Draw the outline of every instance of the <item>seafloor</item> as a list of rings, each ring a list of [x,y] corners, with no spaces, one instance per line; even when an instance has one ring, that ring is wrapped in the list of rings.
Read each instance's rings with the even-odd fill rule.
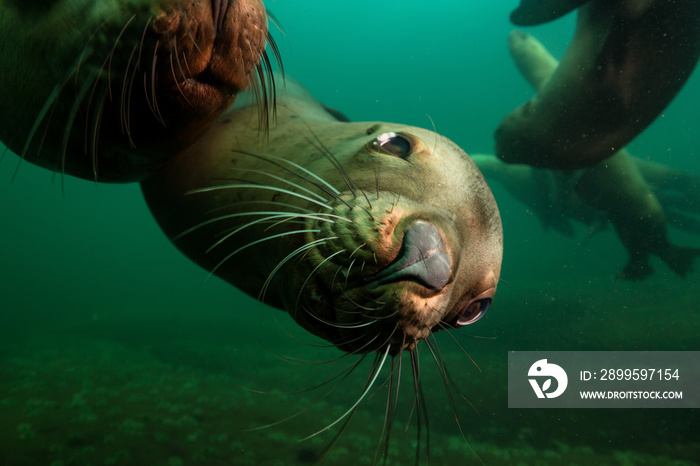
[[[240,329],[236,312],[257,313],[261,308],[246,298],[234,312],[209,311],[168,321],[167,313],[144,309],[125,310],[120,317],[96,315],[90,322],[34,331],[18,329],[0,342],[0,465],[283,465],[316,463],[339,426],[305,441],[299,441],[330,424],[354,403],[366,380],[368,365],[362,365],[348,380],[335,380],[316,390],[298,392],[328,380],[352,363],[345,359],[326,364],[311,363],[340,356],[336,350],[306,346],[285,334],[281,326],[305,340],[287,320],[278,325],[276,311],[264,310],[257,329]],[[457,336],[474,363],[446,336],[438,339],[449,370],[469,402],[455,396],[456,411],[468,442],[459,433],[440,378],[426,354],[422,354],[424,387],[429,406],[430,464],[547,465],[692,465],[700,458],[696,409],[558,409],[518,410],[506,408],[506,353],[508,349],[635,349],[678,350],[691,346],[698,332],[698,319],[691,309],[700,309],[700,297],[681,293],[689,282],[652,280],[638,285],[602,280],[587,283],[585,289],[575,293],[577,284],[564,281],[534,282],[504,288],[490,313],[471,334]],[[381,435],[386,397],[386,384],[365,402],[323,465],[371,464]],[[401,398],[386,465],[414,464],[416,437],[410,378],[404,366]],[[661,290],[668,296],[683,296],[684,302],[656,301]],[[519,298],[518,287],[530,289],[526,300]],[[421,464],[425,464],[426,438],[422,437]]]

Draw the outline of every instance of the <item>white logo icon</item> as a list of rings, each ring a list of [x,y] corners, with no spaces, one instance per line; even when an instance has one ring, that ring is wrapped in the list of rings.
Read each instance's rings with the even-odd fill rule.
[[[537,380],[532,378],[528,379],[538,398],[555,398],[561,395],[566,389],[568,382],[568,378],[566,373],[559,365],[547,363],[547,359],[542,359],[535,362],[530,368],[528,372],[528,377],[547,377],[540,388]],[[547,392],[551,386],[552,378],[556,379],[557,383],[556,391],[551,392]]]

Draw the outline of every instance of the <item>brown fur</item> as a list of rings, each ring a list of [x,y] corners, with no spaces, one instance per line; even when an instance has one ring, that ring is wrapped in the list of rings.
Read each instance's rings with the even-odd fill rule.
[[[267,31],[266,12],[260,0],[230,0],[227,10],[219,15],[219,24],[214,24],[214,3],[210,0],[57,0],[39,9],[35,2],[0,0],[0,57],[5,65],[0,76],[0,139],[26,160],[55,171],[97,181],[123,182],[141,179],[164,159],[195,141],[222,111],[229,107],[240,90],[247,88],[264,49]]]

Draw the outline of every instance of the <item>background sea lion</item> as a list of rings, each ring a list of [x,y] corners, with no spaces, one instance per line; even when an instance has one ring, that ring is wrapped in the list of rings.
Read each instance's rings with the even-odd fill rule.
[[[382,123],[342,123],[297,85],[287,82],[288,95],[279,102],[276,122],[270,127],[269,138],[261,137],[255,109],[248,106],[224,114],[202,138],[141,184],[146,201],[163,230],[188,257],[235,286],[273,306],[287,310],[300,325],[348,352],[386,351],[393,355],[415,348],[417,343],[440,329],[473,323],[487,310],[496,291],[502,256],[502,228],[497,206],[484,179],[469,157],[449,140],[430,131],[402,125]]]
[[[630,254],[629,262],[618,277],[635,280],[646,278],[653,271],[648,261],[651,254],[659,256],[674,272],[682,276],[690,271],[694,259],[700,252],[697,248],[676,246],[670,243],[667,234],[667,221],[664,209],[640,171],[640,166],[625,148],[621,148],[611,157],[589,168],[576,171],[536,170],[523,167],[513,171],[499,168],[482,159],[485,170],[508,184],[510,190],[522,189],[532,193],[528,203],[550,204],[540,216],[560,231],[570,231],[570,227],[562,214],[579,220],[588,225],[598,225],[609,220]],[[557,68],[558,63],[540,42],[530,35],[516,31],[510,34],[511,52],[520,71],[537,92],[541,91]],[[668,183],[669,176],[663,176],[663,171],[654,165],[645,165],[646,171],[660,183],[662,178]],[[689,193],[693,181],[685,177],[679,179],[680,193]],[[515,176],[510,181],[503,180],[509,175]],[[560,158],[566,159],[569,154],[560,154]]]
[[[521,0],[519,6],[511,12],[510,19],[512,23],[521,26],[529,26],[536,25],[551,21],[565,15],[589,1],[590,0]]]
[[[122,182],[139,180],[165,158],[195,141],[222,111],[229,107],[240,90],[256,83],[263,102],[268,101],[271,83],[264,77],[269,61],[264,50],[268,34],[266,12],[261,0],[66,0],[47,2],[0,1],[0,56],[4,65],[0,78],[0,139],[22,158],[52,170],[96,181]]]
[[[590,180],[569,170],[542,169],[520,164],[505,164],[492,154],[471,154],[472,158],[489,182],[497,181],[515,198],[525,204],[529,210],[536,215],[545,230],[554,230],[566,236],[574,237],[576,232],[571,221],[579,222],[589,228],[589,237],[613,225],[631,258],[629,263],[618,277],[632,279],[643,279],[653,272],[648,260],[650,250],[657,250],[661,240],[663,257],[677,274],[684,275],[689,271],[693,258],[698,252],[696,248],[685,248],[667,244],[666,228],[670,227],[700,236],[700,192],[697,188],[700,184],[700,177],[662,165],[632,157],[624,149],[608,161],[600,163],[604,174],[600,178],[595,171],[586,170]],[[614,211],[609,198],[627,199],[621,193],[627,192],[623,183],[640,185],[639,176],[643,177],[642,194],[630,204],[619,203],[619,212]],[[614,173],[613,168],[629,170],[630,163],[635,165],[631,182],[626,174]],[[578,191],[584,189],[590,191],[585,198]],[[645,198],[651,205],[640,204]],[[597,203],[592,201],[590,196],[597,196]],[[628,221],[634,228],[626,227]],[[626,159],[619,158],[622,153]]]
[[[517,108],[503,119],[496,131],[496,154],[506,162],[553,168],[579,168],[593,165],[627,144],[653,121],[677,94],[697,64],[700,48],[700,2],[693,0],[638,2],[594,0],[579,9],[575,34],[556,71],[534,98]],[[511,48],[522,45],[522,40],[514,44],[511,39]]]

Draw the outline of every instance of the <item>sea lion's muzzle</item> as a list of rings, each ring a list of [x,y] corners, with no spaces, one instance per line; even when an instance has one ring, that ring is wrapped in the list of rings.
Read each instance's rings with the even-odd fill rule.
[[[440,290],[446,286],[451,276],[451,260],[447,252],[438,228],[424,220],[418,220],[406,228],[404,233],[402,249],[396,261],[370,278],[369,287],[375,287],[386,284],[401,281],[412,281],[432,290]]]

